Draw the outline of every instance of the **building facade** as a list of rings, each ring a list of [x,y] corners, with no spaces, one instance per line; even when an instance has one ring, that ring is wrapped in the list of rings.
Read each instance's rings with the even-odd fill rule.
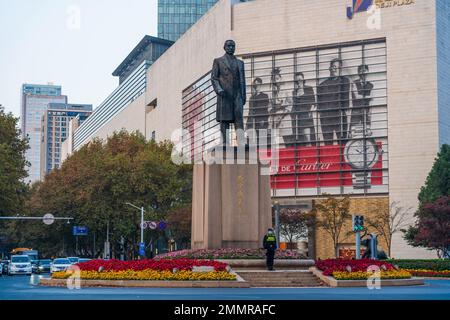
[[[92,113],[92,105],[81,104],[50,103],[42,118],[41,125],[41,171],[40,175],[42,180],[53,168],[59,168],[62,161],[62,144],[69,134],[69,123],[73,118],[77,118],[80,124],[84,122]]]
[[[441,67],[449,62],[448,5],[445,1],[375,1],[376,12],[356,12],[350,20],[345,13],[349,2],[338,0],[326,1],[285,0],[279,1],[259,0],[245,3],[222,1],[208,13],[149,70],[149,86],[153,89],[147,91],[147,102],[157,100],[159,106],[147,115],[147,126],[156,131],[157,140],[172,138],[174,128],[182,128],[187,132],[194,131],[189,149],[196,146],[204,150],[211,146],[211,135],[217,125],[214,110],[215,101],[207,78],[214,58],[221,56],[224,39],[233,38],[237,43],[237,54],[245,61],[248,93],[244,114],[248,129],[259,118],[261,126],[279,130],[279,165],[272,179],[272,198],[280,203],[294,200],[299,202],[320,201],[326,193],[351,196],[351,213],[362,213],[368,218],[379,207],[387,207],[394,202],[406,209],[410,207],[407,222],[413,223],[412,214],[417,205],[417,195],[432,165],[440,145],[448,138],[449,117],[445,114],[448,110],[448,87],[442,79],[447,79],[448,68]],[[392,257],[434,257],[432,252],[407,246],[400,232],[393,236]],[[315,235],[316,257],[326,257],[334,255],[328,234],[318,229]],[[337,66],[343,85],[333,83],[329,68],[332,59],[341,59]],[[343,237],[340,242],[342,250],[354,248],[354,237]],[[309,92],[310,109],[294,91]],[[252,95],[258,103],[251,103],[268,112],[256,113],[250,110]],[[190,66],[185,70],[167,71],[181,62]],[[169,89],[162,86],[163,79],[174,79]],[[195,123],[201,144],[195,145]],[[262,82],[256,90],[254,84],[258,77]],[[182,52],[189,52],[190,59],[186,61]],[[178,143],[186,148],[186,140]],[[181,118],[166,115],[181,114]],[[162,127],[160,120],[167,119]],[[333,91],[340,92],[333,98]]]
[[[102,128],[111,121],[126,108],[131,108],[138,105],[143,111],[146,107],[142,98],[147,88],[147,69],[174,43],[170,41],[149,36],[145,36],[117,68],[112,75],[119,77],[119,86],[95,109],[93,113],[73,134],[73,139],[68,140],[71,144],[66,147],[67,152],[70,153],[74,150],[78,150],[82,145],[88,142],[95,137],[101,135]],[[63,157],[68,157],[66,153]],[[143,129],[140,127],[135,129]],[[125,127],[130,128],[125,124]]]
[[[158,0],[158,38],[167,39],[172,41],[176,41],[212,7],[216,4],[218,0]]]
[[[41,168],[41,120],[47,109],[50,103],[67,103],[67,96],[62,95],[61,90],[61,86],[49,85],[43,85],[25,84],[22,86],[21,113],[21,128],[23,137],[28,138],[29,140],[29,148],[26,153],[26,158],[30,165],[28,169],[29,176],[26,181],[34,182],[40,180]]]
[[[450,63],[449,4],[443,0],[377,0],[355,1],[261,0],[242,3],[236,0],[221,0],[148,69],[144,108],[126,107],[102,128],[104,134],[118,130],[117,124],[125,123],[130,130],[141,128],[149,140],[153,136],[158,142],[170,138],[179,150],[193,158],[201,158],[213,146],[220,143],[215,116],[216,98],[211,88],[210,75],[213,59],[223,55],[224,40],[233,39],[237,42],[237,56],[245,62],[247,86],[247,103],[244,108],[245,125],[250,139],[254,129],[268,131],[277,156],[270,158],[265,144],[258,144],[259,152],[271,160],[272,198],[274,203],[308,207],[332,194],[338,197],[350,196],[350,214],[362,214],[368,218],[377,216],[381,210],[388,210],[393,203],[405,210],[405,226],[414,223],[413,213],[418,203],[417,196],[433,163],[441,144],[449,141],[450,110],[449,67]],[[309,234],[312,258],[327,258],[335,255],[330,236],[319,227]],[[433,252],[408,246],[399,232],[393,235],[391,256],[397,258],[436,257]],[[346,235],[352,228],[349,220],[339,240],[338,252],[345,256],[355,248],[354,237]],[[385,240],[379,239],[380,245],[387,250]]]

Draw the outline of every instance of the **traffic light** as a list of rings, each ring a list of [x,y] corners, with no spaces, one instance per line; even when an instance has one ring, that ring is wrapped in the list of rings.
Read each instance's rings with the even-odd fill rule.
[[[352,218],[352,227],[354,232],[364,231],[364,216],[360,215],[353,215]]]
[[[359,216],[359,221],[358,226],[359,224],[359,230],[362,231],[364,230],[364,216],[360,215],[362,216]]]

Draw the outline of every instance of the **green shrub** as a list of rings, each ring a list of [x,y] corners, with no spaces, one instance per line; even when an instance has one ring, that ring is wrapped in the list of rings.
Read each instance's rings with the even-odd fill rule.
[[[386,261],[392,264],[396,265],[403,269],[429,270],[438,271],[450,270],[450,260],[441,260],[437,259],[427,260],[419,260],[421,259],[415,260],[414,259],[408,260],[399,259],[401,260],[391,259]]]

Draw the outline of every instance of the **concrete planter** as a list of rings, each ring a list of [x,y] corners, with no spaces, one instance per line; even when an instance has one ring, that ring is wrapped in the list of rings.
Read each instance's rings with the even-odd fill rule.
[[[319,270],[315,267],[311,267],[309,270],[328,286],[331,287],[367,287],[367,280],[338,280],[330,276],[326,276]],[[386,286],[411,286],[424,285],[423,279],[419,278],[412,278],[410,279],[391,279],[381,280],[381,287]]]
[[[249,288],[250,284],[232,270],[231,273],[236,275],[236,280],[208,281],[172,281],[150,280],[80,280],[80,287],[117,287],[162,288]],[[67,287],[67,279],[40,279],[39,284],[43,286],[60,287]]]
[[[80,280],[80,287],[117,287],[162,288],[249,288],[250,286],[247,282],[243,281],[149,281],[145,280],[141,281],[137,280]],[[40,285],[44,286],[61,287],[67,287],[67,279],[40,279]]]

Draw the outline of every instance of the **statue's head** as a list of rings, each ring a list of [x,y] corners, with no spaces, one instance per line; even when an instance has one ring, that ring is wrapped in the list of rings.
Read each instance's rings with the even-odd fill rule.
[[[224,45],[224,49],[227,54],[234,55],[236,46],[236,44],[234,40],[226,40]]]

